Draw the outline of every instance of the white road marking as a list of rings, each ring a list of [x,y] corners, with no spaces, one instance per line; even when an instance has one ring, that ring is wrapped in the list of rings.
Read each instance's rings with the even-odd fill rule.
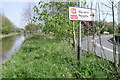
[[[106,47],[102,46],[96,42],[95,44],[99,47],[103,47],[103,49],[105,49],[111,52],[113,52],[113,50]],[[94,39],[96,40],[100,38],[98,37],[96,38]],[[104,36],[101,38],[105,37],[109,37],[107,36]],[[117,52],[116,52],[117,54],[119,53]]]

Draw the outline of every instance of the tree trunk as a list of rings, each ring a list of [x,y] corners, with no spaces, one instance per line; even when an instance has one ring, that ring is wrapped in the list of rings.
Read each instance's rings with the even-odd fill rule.
[[[73,38],[72,36],[73,42],[73,46],[75,49],[77,45],[76,44],[76,39],[75,35],[76,37],[75,32],[74,25],[74,21],[72,21],[72,25],[73,23],[72,28]]]

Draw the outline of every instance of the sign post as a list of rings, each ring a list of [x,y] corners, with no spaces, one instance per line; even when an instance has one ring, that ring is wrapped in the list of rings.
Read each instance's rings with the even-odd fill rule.
[[[79,19],[78,24],[78,55],[77,53],[78,57],[77,56],[79,62],[80,60],[81,62],[82,57],[82,53],[81,40],[81,21]],[[78,0],[78,7],[81,7],[81,2],[80,4],[81,0]]]
[[[80,4],[81,0],[78,0],[78,7],[69,7],[69,19],[72,20],[78,20],[78,61],[80,61],[82,57],[82,53],[81,40],[81,21],[90,21],[95,20],[95,15],[94,17],[95,13],[95,10],[92,9],[91,11],[91,9],[81,8],[80,9],[81,5]]]

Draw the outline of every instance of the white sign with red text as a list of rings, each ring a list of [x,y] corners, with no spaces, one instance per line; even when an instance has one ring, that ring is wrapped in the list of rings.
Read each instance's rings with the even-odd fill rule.
[[[70,20],[74,20],[87,21],[94,21],[95,19],[95,10],[94,9],[90,10],[92,9],[81,8],[73,7],[69,7],[69,18]]]

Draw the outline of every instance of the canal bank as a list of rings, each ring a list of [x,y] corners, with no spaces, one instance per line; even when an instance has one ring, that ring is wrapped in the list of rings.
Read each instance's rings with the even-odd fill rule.
[[[0,53],[0,64],[2,64],[3,63],[15,53],[19,50],[22,44],[25,39],[24,34],[12,34],[8,36],[4,36],[4,38],[1,38],[0,41],[0,48],[1,46]]]
[[[15,35],[19,34],[21,33],[11,33],[13,34],[4,35],[0,35],[0,39],[4,38]]]
[[[98,62],[107,66],[105,67],[109,69],[109,66],[114,70],[112,70],[113,74],[115,72],[115,68],[110,64],[108,65],[107,61],[100,58],[99,58],[94,57],[94,55],[83,52],[83,56],[80,65],[79,63],[76,58],[77,58],[77,51],[70,46],[67,42],[58,40],[59,39],[51,39],[44,36],[46,35],[36,34],[31,34],[33,35],[29,35],[24,42],[21,48],[17,53],[13,55],[13,57],[3,64],[2,75],[3,78],[31,78],[29,77],[36,78],[117,78],[118,76],[107,72],[107,71],[101,68],[97,63]]]

